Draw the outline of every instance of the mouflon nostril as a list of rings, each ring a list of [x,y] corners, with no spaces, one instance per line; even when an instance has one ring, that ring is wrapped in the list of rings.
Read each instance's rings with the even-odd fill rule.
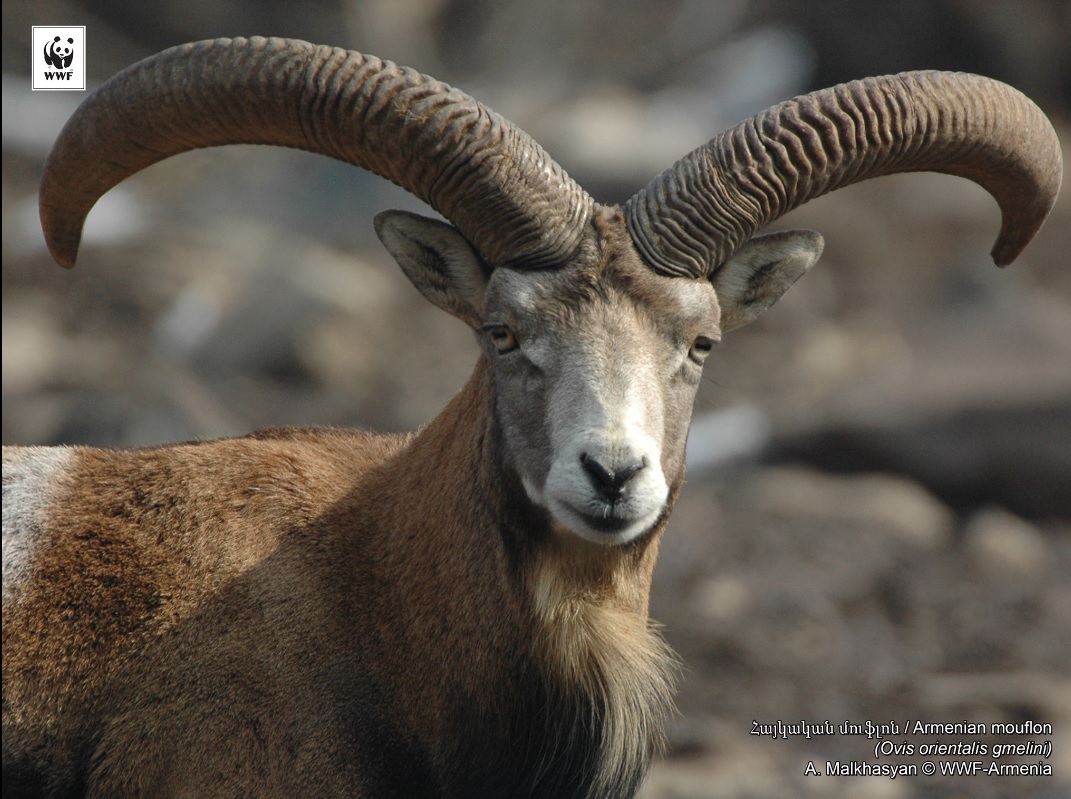
[[[614,470],[607,467],[597,459],[584,452],[581,456],[582,466],[589,474],[595,487],[605,498],[613,500],[621,497],[626,483],[638,472],[646,466],[646,462],[642,460],[631,463]]]

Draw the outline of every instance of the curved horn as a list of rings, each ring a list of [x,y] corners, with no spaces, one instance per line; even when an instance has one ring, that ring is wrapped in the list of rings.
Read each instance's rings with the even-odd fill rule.
[[[1027,97],[1003,83],[967,73],[911,72],[842,84],[781,103],[728,130],[677,162],[625,203],[626,219],[635,244],[654,270],[671,276],[708,276],[760,227],[807,201],[844,186],[873,177],[907,171],[934,171],[967,177],[993,194],[1003,212],[1002,228],[991,255],[1001,267],[1014,260],[1042,225],[1058,194],[1062,170],[1059,143],[1048,119]]]
[[[48,159],[39,199],[42,223],[52,256],[64,267],[74,264],[85,217],[98,198],[126,177],[166,157],[197,148],[236,143],[275,144],[317,152],[362,167],[395,182],[429,204],[457,226],[491,264],[534,268],[558,264],[574,251],[592,212],[592,200],[527,134],[464,93],[414,71],[358,53],[293,40],[256,38],[197,42],[172,48],[135,64],[112,78],[81,105],[62,131]]]

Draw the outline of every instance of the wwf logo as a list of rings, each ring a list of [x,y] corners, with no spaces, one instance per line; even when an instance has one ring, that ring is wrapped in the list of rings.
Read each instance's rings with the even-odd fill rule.
[[[47,65],[56,69],[69,69],[74,59],[74,38],[68,38],[64,44],[60,36],[55,36],[53,40],[45,45],[43,54],[44,60]]]
[[[31,57],[32,89],[37,90],[67,90],[84,91],[86,87],[86,58],[87,54],[86,27],[74,25],[32,26],[32,46],[28,52]]]

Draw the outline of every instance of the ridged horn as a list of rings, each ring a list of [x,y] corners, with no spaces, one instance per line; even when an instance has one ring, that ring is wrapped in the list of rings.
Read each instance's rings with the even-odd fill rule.
[[[882,175],[914,171],[933,171],[966,177],[992,193],[1002,210],[1002,228],[991,255],[1001,267],[1013,261],[1041,227],[1058,194],[1062,173],[1061,153],[1056,134],[1043,112],[1020,92],[998,81],[970,74],[927,71],[866,79],[807,94],[773,107],[729,129],[677,162],[625,203],[626,222],[636,245],[654,271],[673,276],[707,277],[759,228],[804,203],[841,187]]]
[[[258,38],[222,39],[180,45],[143,60],[111,78],[80,106],[62,131],[48,159],[40,194],[40,216],[50,250],[60,265],[74,265],[85,217],[99,197],[126,177],[166,157],[197,148],[240,143],[281,145],[324,154],[369,170],[396,183],[431,205],[461,231],[492,265],[536,268],[561,264],[577,247],[592,212],[592,200],[528,135],[468,95],[410,69],[358,53],[295,40]]]

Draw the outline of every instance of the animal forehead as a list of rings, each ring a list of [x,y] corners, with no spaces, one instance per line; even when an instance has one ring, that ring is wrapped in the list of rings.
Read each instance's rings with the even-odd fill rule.
[[[499,269],[494,272],[487,294],[487,311],[490,316],[502,313],[504,321],[555,323],[567,327],[600,319],[647,319],[657,327],[692,332],[696,328],[713,335],[717,330],[719,311],[715,293],[709,281],[667,277],[656,274],[636,259],[619,259],[606,264],[574,264],[554,270],[522,271]]]

